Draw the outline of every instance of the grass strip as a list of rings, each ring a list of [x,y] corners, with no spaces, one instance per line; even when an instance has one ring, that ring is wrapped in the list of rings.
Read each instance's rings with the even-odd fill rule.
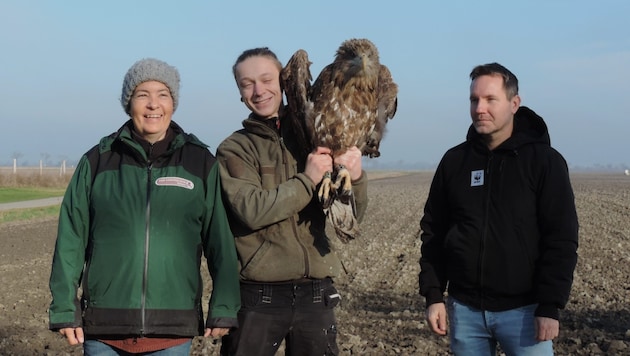
[[[65,189],[53,188],[36,188],[28,187],[30,188],[12,187],[0,187],[0,203],[7,203],[30,200],[49,198],[54,197],[63,196],[65,192]]]
[[[20,222],[24,221],[41,219],[46,218],[57,218],[59,214],[60,205],[51,206],[38,208],[18,209],[4,210],[6,211],[0,211],[0,224],[11,222]]]

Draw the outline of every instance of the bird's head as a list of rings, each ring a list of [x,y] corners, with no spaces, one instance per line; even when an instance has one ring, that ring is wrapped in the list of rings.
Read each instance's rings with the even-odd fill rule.
[[[353,76],[378,76],[380,66],[378,50],[374,44],[369,39],[350,39],[343,42],[337,51],[335,59],[336,62],[343,62],[347,73]]]

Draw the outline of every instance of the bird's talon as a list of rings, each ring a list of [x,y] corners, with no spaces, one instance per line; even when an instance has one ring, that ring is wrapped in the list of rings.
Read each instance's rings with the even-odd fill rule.
[[[332,185],[333,187],[332,180],[332,173],[327,170],[324,175],[318,191],[318,198],[323,207],[326,208],[329,206],[332,200],[331,195],[330,196]]]

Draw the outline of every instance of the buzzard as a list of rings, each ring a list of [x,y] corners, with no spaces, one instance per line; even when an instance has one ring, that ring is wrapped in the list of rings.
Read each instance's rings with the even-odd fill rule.
[[[308,154],[317,146],[328,147],[332,152],[333,157],[343,154],[350,147],[357,146],[364,156],[372,158],[380,156],[379,146],[385,131],[386,124],[396,114],[398,86],[394,82],[388,68],[380,63],[377,47],[367,39],[350,39],[343,42],[337,50],[334,61],[323,69],[311,86],[310,63],[307,52],[301,49],[295,52],[281,72],[281,81],[287,101],[287,107],[294,133],[302,144],[303,153]],[[336,166],[333,171],[326,174],[317,193],[325,212],[334,227],[338,237],[344,242],[354,239],[358,232],[349,173],[343,166]]]

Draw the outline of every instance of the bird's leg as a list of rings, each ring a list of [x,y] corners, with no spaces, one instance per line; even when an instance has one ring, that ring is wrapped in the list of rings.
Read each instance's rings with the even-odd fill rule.
[[[318,191],[318,199],[322,204],[323,208],[328,208],[332,202],[332,198],[330,194],[332,183],[332,172],[326,172],[323,178]]]
[[[336,176],[335,181],[332,185],[332,188],[337,191],[341,201],[346,203],[351,195],[352,191],[352,186],[350,173],[344,165],[336,165]]]

